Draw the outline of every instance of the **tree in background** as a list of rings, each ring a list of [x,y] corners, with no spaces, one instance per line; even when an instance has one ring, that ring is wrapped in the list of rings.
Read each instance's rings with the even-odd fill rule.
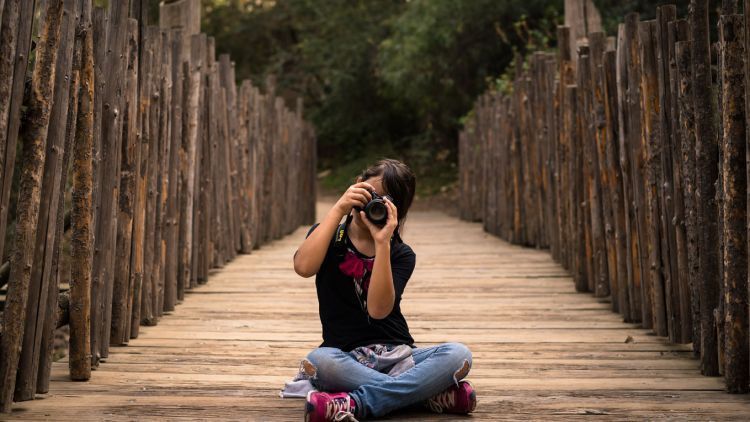
[[[474,100],[512,60],[514,52],[554,44],[555,27],[562,10],[562,1],[534,0],[326,0],[281,0],[277,1],[245,0],[204,0],[203,29],[217,38],[217,51],[230,53],[237,62],[238,77],[249,77],[262,87],[268,75],[276,75],[278,91],[290,101],[299,96],[305,100],[306,116],[316,127],[320,146],[321,168],[334,170],[324,184],[337,187],[349,182],[349,177],[377,157],[390,154],[407,160],[421,177],[420,184],[424,193],[455,181],[456,138],[462,117],[469,111]]]

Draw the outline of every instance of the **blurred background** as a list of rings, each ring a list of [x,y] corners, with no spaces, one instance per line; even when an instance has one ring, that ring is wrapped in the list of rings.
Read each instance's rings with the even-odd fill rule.
[[[506,89],[513,77],[514,57],[523,57],[528,52],[556,47],[556,26],[563,22],[563,0],[202,0],[202,31],[216,38],[217,53],[229,53],[235,62],[238,80],[249,78],[262,88],[270,75],[276,78],[277,92],[291,104],[300,96],[304,99],[306,119],[314,124],[318,137],[320,186],[323,194],[335,193],[349,185],[355,175],[378,158],[388,156],[405,160],[418,174],[418,198],[439,194],[451,197],[457,180],[457,135],[476,98],[488,88]],[[607,32],[612,36],[626,11],[641,11],[644,18],[651,18],[657,5],[671,2],[648,0],[595,0]],[[152,0],[152,16],[158,16],[158,0]]]

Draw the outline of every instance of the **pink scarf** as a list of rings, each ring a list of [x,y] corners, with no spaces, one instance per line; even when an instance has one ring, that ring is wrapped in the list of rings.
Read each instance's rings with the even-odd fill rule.
[[[363,281],[362,289],[366,292],[369,286],[369,275],[372,271],[374,262],[374,258],[361,258],[352,251],[351,250],[347,250],[344,260],[339,265],[340,271],[345,275],[352,277],[357,281]],[[366,274],[368,277],[365,278]]]

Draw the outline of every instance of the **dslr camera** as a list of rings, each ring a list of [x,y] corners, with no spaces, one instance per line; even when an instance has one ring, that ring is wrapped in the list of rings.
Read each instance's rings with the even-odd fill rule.
[[[381,196],[376,193],[377,192],[371,191],[372,198],[364,208],[365,215],[373,224],[380,225],[385,225],[388,218],[388,209],[385,200],[386,198],[392,202],[394,201],[389,195]],[[354,207],[358,211],[362,211],[362,207]]]

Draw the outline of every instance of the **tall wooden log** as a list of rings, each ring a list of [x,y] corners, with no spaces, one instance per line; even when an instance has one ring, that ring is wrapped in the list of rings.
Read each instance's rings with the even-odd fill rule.
[[[58,222],[62,225],[63,200],[67,170],[64,159],[69,157],[68,145],[66,133],[68,125],[74,123],[69,120],[69,105],[76,97],[77,86],[70,86],[74,78],[71,74],[79,5],[78,1],[64,0],[60,30],[60,50],[56,61],[54,89],[46,146],[44,172],[39,210],[33,266],[29,283],[29,301],[26,310],[27,316],[34,315],[34,319],[27,317],[24,333],[24,341],[16,379],[15,401],[32,400],[37,389],[40,372],[39,362],[45,361],[42,372],[51,358],[53,336],[57,309],[58,283],[57,272],[58,252],[60,241],[57,235],[62,235],[62,226],[58,229]]]
[[[14,83],[14,72],[17,59],[16,54],[19,26],[25,26],[23,21],[19,21],[19,7],[20,0],[8,0],[4,15],[0,6],[0,44],[0,180],[6,180],[6,166],[14,167],[16,145],[8,145],[10,109],[12,103]],[[0,254],[3,254],[8,204],[4,201],[0,201],[0,208]],[[5,197],[2,193],[6,190],[2,182],[2,191],[0,191],[0,200]],[[33,2],[25,2],[30,4],[33,13]],[[31,26],[30,20],[24,23]],[[12,169],[9,173],[12,179]]]
[[[197,145],[199,141],[199,113],[201,82],[201,65],[203,57],[201,53],[201,35],[194,35],[191,39],[191,62],[183,68],[184,80],[184,104],[183,137],[181,145],[181,183],[179,236],[180,252],[178,267],[178,285],[183,289],[195,286],[192,280],[193,229],[194,221],[193,217]],[[181,297],[180,290],[177,297]]]
[[[0,148],[2,152],[0,167],[2,180],[0,196],[0,253],[4,253],[9,207],[16,159],[16,149],[21,121],[21,112],[24,95],[24,84],[26,80],[26,73],[32,41],[32,29],[34,20],[35,0],[7,0],[1,22],[0,37],[3,41],[0,53],[1,60],[0,79],[2,94],[0,98]]]
[[[93,147],[93,154],[92,173],[93,177],[92,192],[92,227],[96,236],[100,219],[101,199],[101,181],[102,138],[101,134],[103,107],[103,93],[105,84],[104,67],[105,61],[107,33],[106,28],[106,12],[103,8],[95,7],[93,14],[93,36],[98,41],[94,45],[95,85],[94,92],[99,94],[94,96]],[[100,357],[101,327],[103,319],[103,281],[94,270],[94,264],[103,252],[96,249],[97,241],[94,237],[91,283],[91,343],[92,367],[98,366]]]
[[[676,46],[680,42],[687,40],[689,36],[689,25],[686,19],[680,19],[669,25],[669,68],[671,84],[671,117],[672,122],[671,137],[671,155],[673,168],[672,181],[673,179],[674,213],[671,224],[674,228],[676,236],[676,247],[677,265],[674,274],[675,282],[671,293],[675,296],[675,307],[679,307],[679,314],[674,316],[679,322],[679,329],[675,331],[675,341],[682,343],[691,343],[693,333],[691,309],[692,303],[689,278],[690,264],[688,249],[687,226],[687,212],[684,185],[684,171],[682,157],[682,148],[679,99],[680,93],[680,76]]]
[[[4,330],[0,345],[0,411],[6,413],[10,411],[24,335],[24,324],[27,319],[27,308],[30,278],[33,265],[36,230],[39,214],[41,191],[41,182],[45,160],[45,143],[47,136],[51,111],[51,101],[55,76],[55,66],[60,39],[60,29],[62,21],[63,4],[62,0],[50,0],[47,6],[46,18],[42,26],[32,80],[31,93],[22,129],[23,137],[26,141],[23,147],[23,162],[18,199],[15,251],[12,256],[11,269],[4,311]]]
[[[595,205],[598,209],[600,237],[600,249],[599,264],[600,270],[595,287],[595,294],[600,297],[611,295],[613,307],[617,307],[618,282],[616,268],[615,231],[612,206],[614,199],[612,194],[613,190],[607,157],[607,145],[611,140],[611,127],[607,125],[606,110],[606,76],[604,72],[604,61],[606,45],[606,40],[603,33],[591,33],[590,38],[592,53],[591,71],[592,79],[593,108],[591,121],[594,128],[596,147],[595,191],[597,201]]]
[[[742,15],[723,15],[720,20],[721,64],[721,86],[723,102],[722,124],[724,129],[721,145],[723,158],[722,178],[723,232],[723,254],[724,312],[723,319],[725,340],[724,373],[727,391],[734,393],[748,392],[749,360],[748,333],[748,266],[747,249],[748,245],[747,224],[747,143],[745,105],[745,36]]]
[[[682,173],[683,179],[682,184],[685,209],[685,220],[688,267],[688,282],[691,300],[692,341],[694,356],[698,356],[700,351],[701,335],[700,310],[699,248],[697,217],[695,189],[696,178],[695,171],[695,124],[694,120],[691,51],[691,42],[684,41],[676,43],[676,51],[679,79],[679,101]]]
[[[640,114],[642,108],[641,99],[641,63],[639,51],[640,40],[638,30],[639,14],[631,13],[625,18],[623,51],[624,57],[623,64],[627,69],[623,74],[627,79],[625,86],[620,85],[620,90],[625,104],[621,109],[624,116],[623,123],[627,125],[621,138],[621,154],[627,154],[627,166],[623,163],[623,172],[628,169],[629,178],[623,186],[628,192],[629,215],[630,248],[632,267],[632,283],[629,287],[631,314],[635,322],[640,321],[645,328],[652,328],[650,301],[644,303],[644,294],[648,265],[647,240],[645,218],[644,168],[645,159],[641,141],[642,133]]]
[[[672,96],[670,66],[670,48],[674,40],[670,41],[669,28],[676,18],[677,11],[675,5],[665,5],[657,8],[657,19],[654,33],[657,73],[659,108],[659,142],[660,151],[658,167],[660,169],[657,182],[657,192],[660,210],[660,232],[663,291],[665,306],[665,313],[666,333],[672,342],[677,341],[680,321],[679,310],[679,302],[676,231],[672,223],[674,216],[675,184],[673,178],[674,169],[672,157]]]
[[[78,109],[75,138],[73,150],[72,209],[70,305],[70,331],[69,362],[71,380],[87,380],[91,377],[90,320],[92,252],[93,242],[92,205],[93,191],[92,187],[93,165],[92,159],[93,141],[94,64],[93,59],[93,31],[90,1],[84,4],[79,36],[82,40],[81,51],[80,79],[81,90],[78,99]]]
[[[596,230],[595,226],[600,228],[600,220],[592,216],[598,209],[593,204],[595,185],[593,156],[595,149],[592,127],[590,123],[592,110],[591,98],[592,94],[590,48],[583,44],[579,47],[578,66],[578,115],[578,130],[580,153],[580,167],[576,167],[573,171],[581,173],[582,184],[578,185],[582,190],[581,194],[579,223],[583,229],[582,234],[584,241],[582,254],[586,282],[585,291],[593,292],[599,272],[598,261],[594,256],[600,239],[598,235],[602,234],[600,230]]]
[[[100,356],[105,359],[108,355],[110,342],[114,281],[114,272],[116,255],[117,211],[120,183],[120,152],[121,148],[124,106],[123,97],[127,59],[128,2],[112,3],[109,13],[107,44],[107,54],[105,58],[104,70],[107,80],[102,93],[103,99],[101,131],[102,129],[101,193],[98,225],[95,237],[96,243],[95,248],[100,255],[95,255],[93,272],[103,281],[99,305],[102,306],[102,318],[98,343]]]
[[[167,178],[162,177],[163,187],[163,192],[161,197],[162,209],[166,211],[162,219],[165,232],[164,248],[161,253],[165,255],[164,267],[165,271],[163,302],[163,311],[173,311],[178,298],[178,258],[180,254],[178,248],[178,237],[179,207],[178,199],[179,155],[182,133],[182,118],[183,86],[182,65],[184,57],[181,30],[171,31],[171,77],[172,83],[171,102],[170,106],[171,122],[170,131],[171,135],[168,150],[168,162],[164,168],[168,168]]]
[[[714,115],[715,106],[711,96],[712,77],[710,52],[709,9],[707,0],[691,0],[691,15],[692,65],[696,144],[696,173],[697,223],[700,228],[699,234],[700,252],[699,256],[701,325],[701,372],[705,375],[714,376],[719,374],[717,347],[717,337],[714,325],[714,310],[718,305],[718,280],[716,276],[719,272],[718,247],[719,243],[715,184],[718,178],[718,144],[716,138]]]
[[[135,189],[133,230],[131,259],[130,292],[128,332],[130,338],[137,338],[141,321],[141,312],[144,284],[144,269],[147,259],[152,255],[146,255],[146,251],[153,242],[148,242],[146,234],[146,218],[149,198],[148,193],[150,171],[154,171],[149,166],[151,155],[152,131],[152,109],[151,98],[153,90],[153,82],[156,78],[152,77],[154,56],[154,33],[150,27],[143,28],[143,22],[139,22],[142,30],[140,41],[138,102],[139,114],[138,128],[139,132],[138,140],[140,147]]]
[[[126,344],[130,336],[128,325],[130,318],[129,310],[130,304],[131,260],[135,198],[140,149],[138,134],[138,114],[139,110],[138,99],[138,21],[129,18],[127,26],[127,48],[123,105],[123,109],[120,160],[120,172],[116,175],[120,179],[117,215],[116,257],[114,271],[111,325],[109,344],[115,346]]]
[[[620,106],[617,85],[618,65],[616,51],[606,51],[602,71],[604,75],[605,113],[608,137],[605,148],[607,175],[610,191],[612,221],[614,236],[613,246],[615,257],[615,269],[616,287],[612,286],[616,292],[616,303],[613,299],[613,309],[622,314],[625,321],[629,321],[631,317],[628,302],[628,292],[629,274],[628,265],[629,259],[626,233],[627,229],[626,220],[627,206],[623,190],[624,175],[622,171],[619,137],[621,128],[619,124]]]

